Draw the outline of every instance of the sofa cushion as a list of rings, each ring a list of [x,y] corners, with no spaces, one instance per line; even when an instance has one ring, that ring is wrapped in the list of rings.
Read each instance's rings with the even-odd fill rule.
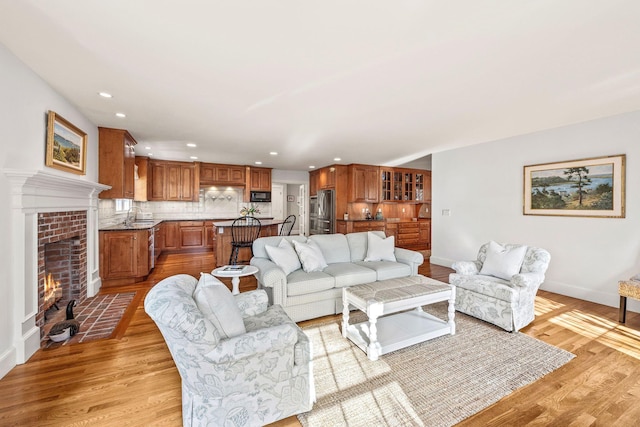
[[[322,271],[327,266],[327,262],[326,262],[322,252],[316,243],[309,240],[305,243],[294,241],[294,246],[302,265],[302,269],[306,272]]]
[[[296,270],[300,269],[301,267],[300,261],[292,243],[282,238],[277,246],[266,245],[265,249],[270,259],[284,271],[285,275],[287,275]]]
[[[201,277],[196,286],[193,296],[199,309],[205,317],[211,321],[218,330],[222,338],[229,338],[246,333],[244,322],[239,308],[236,303],[235,299],[229,289],[218,279],[207,273],[201,273]]]
[[[302,242],[306,242],[307,238],[304,236],[270,236],[266,237],[261,237],[255,240],[254,241],[252,246],[253,256],[260,258],[270,258],[265,248],[266,245],[274,246],[278,246],[281,240],[284,239],[289,242],[298,241]]]
[[[360,261],[355,264],[361,265],[376,272],[378,281],[411,276],[411,267],[408,265],[403,263],[386,261],[376,261],[372,262],[368,261]]]
[[[507,281],[492,276],[480,275],[460,275],[454,273],[450,275],[450,284],[456,286],[456,288],[471,291],[483,295],[493,297],[499,300],[505,301],[510,303],[517,300],[516,296],[521,290],[510,287]]]
[[[287,295],[289,296],[302,295],[321,291],[334,288],[335,286],[335,278],[328,274],[319,271],[307,273],[302,270],[296,270],[287,277]]]
[[[344,263],[338,263],[330,264],[324,269],[324,273],[331,275],[335,278],[335,288],[346,287],[371,282],[375,282],[377,275],[375,271],[364,266],[353,263],[348,262]]]
[[[383,238],[371,232],[367,232],[367,255],[363,261],[391,261],[395,262],[396,258],[394,254],[395,246],[395,241],[394,236]]]
[[[480,274],[494,276],[506,280],[510,280],[513,275],[519,273],[522,265],[527,248],[526,246],[513,246],[507,247],[501,245],[491,240],[487,249],[486,258],[481,269]]]
[[[347,239],[344,234],[326,234],[324,235],[314,235],[309,238],[309,240],[315,242],[322,252],[327,263],[330,264],[340,262],[351,262],[351,257],[349,245]]]

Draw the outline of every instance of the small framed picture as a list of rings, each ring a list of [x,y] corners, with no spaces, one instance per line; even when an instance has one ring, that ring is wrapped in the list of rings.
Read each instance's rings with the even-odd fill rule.
[[[45,166],[81,175],[85,175],[86,171],[86,154],[87,134],[53,111],[48,111],[48,118]]]
[[[295,202],[295,196],[293,195],[287,195],[287,202]]]

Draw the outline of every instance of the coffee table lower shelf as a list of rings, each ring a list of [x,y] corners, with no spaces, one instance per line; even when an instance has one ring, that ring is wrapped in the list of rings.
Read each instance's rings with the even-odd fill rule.
[[[422,342],[445,335],[451,334],[451,326],[446,322],[421,310],[415,310],[398,313],[378,318],[376,324],[377,329],[376,354],[381,355]],[[360,323],[349,325],[346,332],[347,337],[362,350],[367,354],[370,343],[370,321],[365,321]]]

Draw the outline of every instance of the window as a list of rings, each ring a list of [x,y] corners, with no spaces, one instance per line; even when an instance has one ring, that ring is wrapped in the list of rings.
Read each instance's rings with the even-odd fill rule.
[[[118,213],[124,213],[128,212],[132,205],[132,201],[129,199],[115,199],[115,212]]]

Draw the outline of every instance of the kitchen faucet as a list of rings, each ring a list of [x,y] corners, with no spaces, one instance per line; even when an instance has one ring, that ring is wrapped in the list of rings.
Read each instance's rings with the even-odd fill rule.
[[[130,217],[131,212],[135,209],[136,210],[139,212],[141,212],[142,211],[140,207],[136,206],[131,206],[131,207],[128,211],[124,222],[125,226],[131,226],[135,220],[135,215],[133,219],[133,221]]]

